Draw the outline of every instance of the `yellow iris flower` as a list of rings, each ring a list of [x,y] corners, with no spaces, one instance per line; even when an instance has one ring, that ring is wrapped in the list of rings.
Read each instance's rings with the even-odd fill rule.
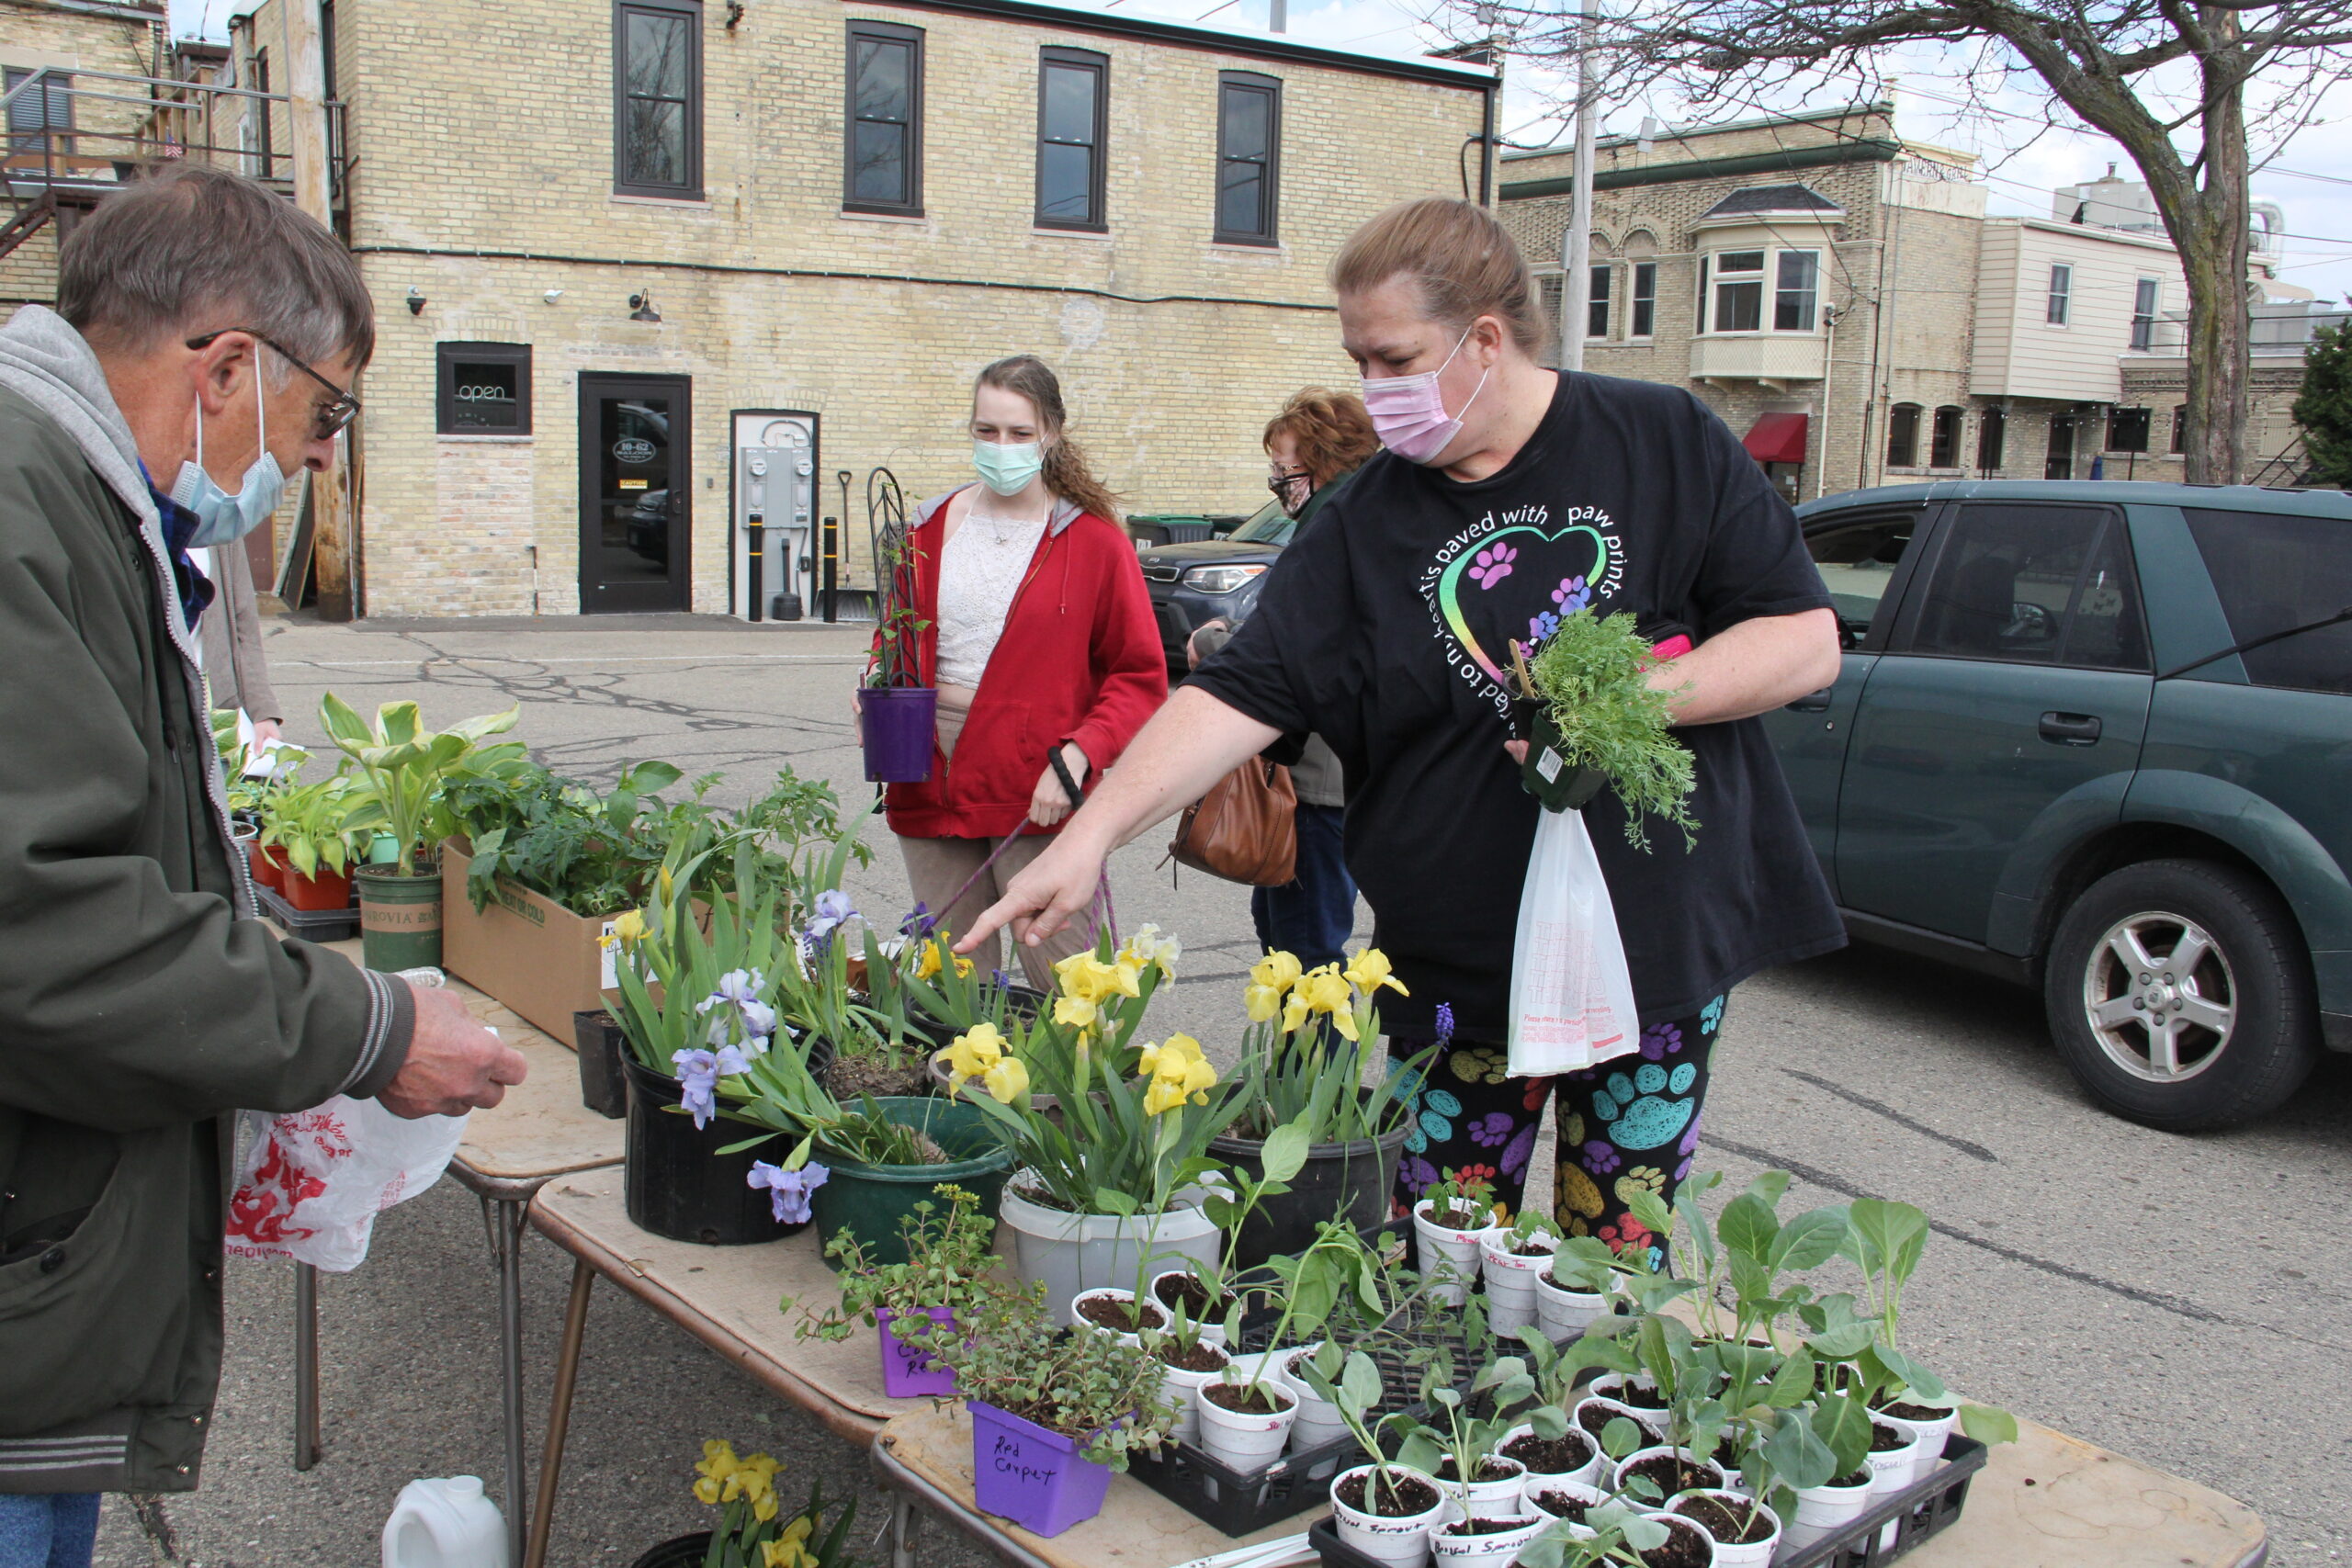
[[[1029,1075],[1024,1065],[1015,1057],[1005,1056],[980,1076],[989,1093],[1001,1103],[1010,1104],[1027,1094],[1030,1084]]]
[[[967,957],[953,956],[945,940],[935,938],[924,943],[916,969],[916,978],[930,979],[941,974],[951,957],[955,973],[959,978],[968,976],[975,969],[974,962]]]
[[[1292,953],[1285,952],[1274,952],[1269,953],[1253,965],[1250,973],[1254,985],[1280,992],[1286,991],[1302,976],[1303,969],[1299,960]]]
[[[1304,989],[1293,989],[1283,1005],[1282,1029],[1285,1034],[1296,1032],[1306,1022],[1311,1010]]]
[[[934,1059],[944,1060],[958,1081],[982,1077],[997,1066],[1006,1054],[1006,1043],[994,1023],[982,1022],[955,1040],[947,1049],[937,1054]]]
[[[1096,1001],[1090,998],[1066,995],[1056,999],[1054,1016],[1056,1023],[1085,1031],[1096,1027],[1101,1019],[1101,1011]]]
[[[1338,1032],[1352,1043],[1360,1038],[1354,1013],[1354,993],[1335,964],[1325,966],[1305,976],[1293,995],[1304,998],[1310,1011],[1329,1015]]]
[[[1141,1054],[1139,1066],[1149,1077],[1143,1105],[1147,1115],[1157,1116],[1181,1106],[1188,1100],[1202,1106],[1207,1103],[1206,1090],[1217,1082],[1216,1069],[1206,1061],[1198,1042],[1188,1035],[1176,1034],[1161,1044],[1146,1046]]]
[[[777,1540],[762,1544],[762,1568],[817,1568],[817,1559],[807,1548],[806,1543],[813,1529],[813,1521],[804,1516],[793,1521]]]
[[[1344,972],[1345,980],[1368,997],[1385,986],[1402,995],[1410,995],[1406,987],[1393,977],[1391,964],[1378,949],[1367,948],[1348,964]]]
[[[598,938],[600,947],[609,951],[616,946],[625,949],[645,940],[650,929],[643,911],[632,909],[622,913],[615,919],[612,931]]]

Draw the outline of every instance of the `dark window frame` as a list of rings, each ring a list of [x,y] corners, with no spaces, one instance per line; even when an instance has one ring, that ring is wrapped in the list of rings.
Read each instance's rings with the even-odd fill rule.
[[[842,211],[895,216],[923,217],[923,140],[926,39],[923,29],[897,23],[852,18],[845,30]],[[854,163],[857,114],[857,49],[862,39],[901,45],[909,48],[907,118],[902,122],[905,132],[906,199],[891,203],[857,197]]]
[[[1039,229],[1091,233],[1107,233],[1107,116],[1110,57],[1102,52],[1060,46],[1045,46],[1040,49],[1036,142],[1036,164],[1033,222]],[[1046,148],[1049,145],[1046,127],[1048,75],[1055,69],[1088,71],[1094,78],[1089,196],[1089,216],[1082,220],[1048,216],[1044,209]]]
[[[2065,327],[2071,325],[2071,302],[2075,266],[2066,263],[2051,263],[2050,266],[2045,306],[2045,325]]]
[[[662,200],[699,201],[705,198],[703,141],[704,82],[702,0],[614,0],[611,20],[614,95],[612,191],[616,195]],[[683,179],[673,184],[630,179],[626,141],[629,102],[627,43],[628,17],[639,13],[684,19],[689,41],[684,97],[680,101],[684,122]]]
[[[1212,217],[1213,243],[1264,248],[1279,247],[1280,177],[1283,108],[1283,80],[1257,72],[1220,71],[1217,77],[1216,141],[1215,162],[1216,173]],[[1267,145],[1262,161],[1231,156],[1227,152],[1228,110],[1236,93],[1261,94],[1267,101]],[[1224,223],[1225,173],[1228,164],[1255,163],[1261,168],[1261,229],[1254,231],[1227,230]]]
[[[437,436],[525,436],[532,434],[532,344],[497,342],[447,341],[435,344],[435,433]],[[517,424],[508,428],[463,427],[457,423],[458,404],[456,373],[458,364],[503,364],[515,366]]]
[[[2150,452],[2154,431],[2154,410],[2145,406],[2109,408],[2107,425],[2105,451],[2142,454]],[[2130,444],[2136,438],[2137,445]]]
[[[2185,455],[2188,431],[2187,404],[2183,403],[2173,406],[2169,449],[2171,455],[2178,456]]]
[[[2150,352],[2154,347],[2154,329],[2161,307],[2161,278],[2141,276],[2135,279],[2133,309],[2131,328],[2130,345],[2132,351]]]
[[[1613,265],[1603,263],[1589,265],[1586,333],[1587,341],[1606,341],[1610,335],[1613,288],[1611,278]]]
[[[1889,411],[1885,467],[1909,469],[1917,467],[1919,425],[1923,405],[1906,401],[1894,404]]]
[[[73,96],[73,73],[54,68],[39,66],[7,66],[4,78],[10,88],[39,74],[42,78],[37,98],[40,117],[37,123],[17,124],[17,112],[24,105],[12,106],[6,129],[9,152],[17,155],[40,153],[45,146],[54,156],[68,156],[74,152],[74,105]],[[64,117],[60,120],[51,112],[62,104]]]
[[[1981,474],[1987,476],[2004,467],[2007,411],[1998,406],[1983,409],[1980,416],[1976,454],[1976,466]]]
[[[1633,262],[1631,269],[1631,291],[1629,299],[1628,336],[1634,339],[1646,339],[1656,336],[1656,315],[1658,266],[1655,260]]]
[[[1819,317],[1819,299],[1823,274],[1821,251],[1808,247],[1790,247],[1775,251],[1771,269],[1773,309],[1771,331],[1809,334],[1817,331]],[[1800,282],[1792,283],[1788,275],[1789,261],[1800,257],[1804,258],[1805,276]],[[1785,317],[1796,317],[1792,324],[1782,324]]]
[[[1765,299],[1770,274],[1770,252],[1763,248],[1712,252],[1710,258],[1713,264],[1714,287],[1706,330],[1719,333],[1764,332],[1765,328]],[[1747,325],[1724,325],[1724,321],[1727,304],[1738,306],[1737,316],[1754,316]],[[1736,258],[1742,260],[1754,256],[1754,267],[1731,267],[1726,265]]]
[[[1933,410],[1931,416],[1928,468],[1938,469],[1957,469],[1961,467],[1959,459],[1965,425],[1965,411],[1957,405],[1941,405]]]

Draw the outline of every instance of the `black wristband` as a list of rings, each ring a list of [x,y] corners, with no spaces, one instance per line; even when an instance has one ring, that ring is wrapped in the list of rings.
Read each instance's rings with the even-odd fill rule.
[[[1084,798],[1080,785],[1060,756],[1061,748],[1057,746],[1049,750],[1048,757],[1049,762],[1074,809],[1084,805]]]

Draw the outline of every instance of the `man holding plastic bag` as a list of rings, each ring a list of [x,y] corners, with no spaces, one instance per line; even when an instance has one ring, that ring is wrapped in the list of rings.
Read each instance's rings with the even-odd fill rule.
[[[81,221],[60,254],[59,312],[28,306],[0,329],[0,1561],[86,1564],[101,1491],[178,1492],[195,1487],[220,1371],[227,1127],[240,1109],[294,1112],[349,1095],[413,1119],[494,1105],[525,1065],[446,992],[416,989],[300,942],[280,941],[254,919],[251,885],[232,844],[190,629],[209,592],[187,551],[231,543],[271,515],[288,473],[323,467],[358,405],[347,390],[373,345],[373,310],[354,262],[329,231],[267,188],[211,168],[190,167],[127,187]]]
[[[1548,369],[1535,283],[1510,234],[1475,204],[1433,198],[1393,208],[1356,231],[1332,266],[1343,340],[1385,450],[1283,553],[1248,624],[1150,722],[1091,801],[975,930],[1053,931],[1087,901],[1102,855],[1199,795],[1222,773],[1285,734],[1312,730],[1329,739],[1347,775],[1347,857],[1408,996],[1384,998],[1383,1015],[1400,1055],[1446,1045],[1421,1085],[1398,1188],[1404,1202],[1451,1169],[1489,1182],[1500,1202],[1518,1206],[1546,1098],[1558,1093],[1558,1216],[1570,1232],[1646,1247],[1626,1207],[1637,1188],[1668,1195],[1690,1168],[1724,994],[1749,973],[1840,946],[1843,930],[1758,716],[1837,679],[1836,619],[1790,510],[1714,414],[1681,389]],[[1630,813],[1611,787],[1544,835],[1550,871],[1529,883],[1542,807],[1522,784],[1513,649],[1542,645],[1578,611],[1633,615],[1658,645],[1645,668],[1691,760],[1693,836]],[[1544,966],[1543,996],[1512,999],[1515,953]],[[1563,903],[1568,863],[1588,854],[1600,874]],[[1527,1060],[1538,1034],[1574,1068],[1555,1077]]]

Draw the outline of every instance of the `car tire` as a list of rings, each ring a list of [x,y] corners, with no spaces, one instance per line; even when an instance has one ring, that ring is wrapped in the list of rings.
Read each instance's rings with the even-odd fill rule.
[[[2265,881],[2236,868],[2202,860],[2170,859],[2136,863],[2108,874],[2082,893],[2064,913],[2049,951],[2043,998],[2051,1032],[2067,1066],[2098,1105],[2121,1117],[2167,1131],[2196,1132],[2224,1126],[2277,1110],[2300,1087],[2318,1058],[2317,1010],[2306,942],[2287,905]]]

